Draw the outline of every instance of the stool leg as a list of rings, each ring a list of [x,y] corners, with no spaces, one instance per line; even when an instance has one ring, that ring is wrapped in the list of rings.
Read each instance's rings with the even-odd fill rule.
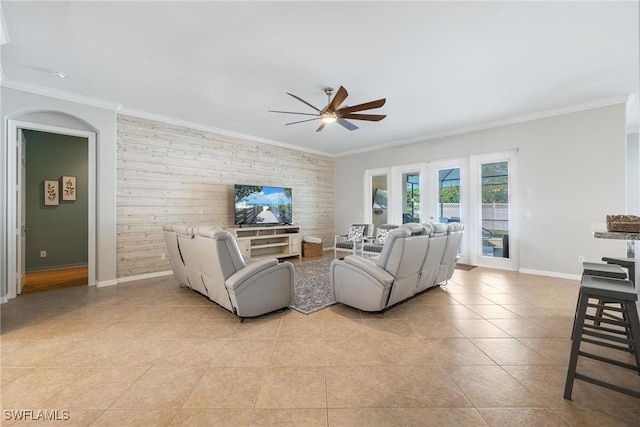
[[[572,335],[572,345],[564,393],[564,399],[571,400],[572,391],[573,387],[578,359],[579,352],[582,336],[589,297],[589,295],[581,291],[579,295],[578,304]]]
[[[633,342],[632,346],[633,346],[632,350],[635,356],[636,361],[636,365],[638,368],[639,374],[640,376],[640,355],[638,350],[640,349],[640,322],[635,302],[632,301],[624,305],[626,309],[625,312],[626,316],[629,322],[629,328],[627,332],[628,336]]]
[[[603,305],[604,307],[605,302],[603,299],[599,299],[598,301],[598,305],[601,306],[596,309],[596,315],[595,313],[596,320],[594,320],[594,325],[598,326],[600,325],[600,321],[596,319],[598,319],[601,318],[604,310]]]

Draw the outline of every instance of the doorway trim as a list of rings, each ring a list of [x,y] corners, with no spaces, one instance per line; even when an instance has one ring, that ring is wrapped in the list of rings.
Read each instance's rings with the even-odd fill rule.
[[[19,197],[23,189],[18,187],[17,173],[20,167],[17,152],[18,135],[20,130],[31,130],[86,138],[88,143],[88,286],[95,286],[96,282],[96,217],[97,213],[96,200],[96,133],[89,131],[30,122],[10,119],[7,122],[7,184],[8,193],[7,202],[7,227],[6,232],[7,240],[6,244],[7,256],[7,296],[9,300],[17,297],[18,254],[16,252],[19,225],[22,213],[18,204]]]

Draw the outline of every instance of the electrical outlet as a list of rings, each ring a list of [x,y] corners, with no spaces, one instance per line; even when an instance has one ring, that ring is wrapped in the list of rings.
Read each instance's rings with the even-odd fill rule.
[[[166,259],[166,255],[165,253],[161,253],[161,257],[160,255],[161,260],[165,260]]]
[[[45,251],[40,251],[40,257],[42,258],[46,258],[47,256],[47,252]]]
[[[584,256],[578,256],[577,258],[577,262],[582,264],[583,262],[584,264]]]

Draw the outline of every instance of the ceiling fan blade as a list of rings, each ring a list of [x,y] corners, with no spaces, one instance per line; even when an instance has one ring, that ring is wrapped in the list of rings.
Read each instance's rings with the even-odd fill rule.
[[[350,119],[362,120],[371,121],[379,121],[385,118],[386,116],[387,115],[369,114],[358,114],[346,113],[348,114],[343,114],[342,113],[341,118]]]
[[[286,125],[290,125],[295,124],[306,122],[320,119],[320,117],[315,117],[317,118],[310,119],[299,121],[294,122],[286,123]]]
[[[386,102],[386,98],[382,98],[384,99],[380,99],[357,105],[348,107],[345,107],[338,110],[338,113],[342,116],[349,113],[370,109],[379,108],[383,106]]]
[[[293,112],[287,111],[268,110],[267,110],[268,112],[281,113],[292,114],[303,115],[314,116],[318,116],[318,114],[310,113]]]
[[[316,132],[320,132],[327,124],[327,123],[323,121],[319,127],[317,128]]]
[[[293,97],[303,103],[309,106],[320,113],[321,110],[311,104],[299,97],[293,94],[287,92],[287,94]]]
[[[337,121],[338,124],[351,131],[359,129],[356,125],[348,121],[343,118],[338,118]]]
[[[340,86],[340,87],[328,106],[327,107],[327,111],[330,112],[335,112],[344,101],[347,98],[348,94],[347,90],[342,86]]]

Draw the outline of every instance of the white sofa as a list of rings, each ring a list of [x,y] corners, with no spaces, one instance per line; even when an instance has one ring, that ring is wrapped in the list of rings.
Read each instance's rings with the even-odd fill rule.
[[[294,290],[294,268],[290,262],[279,262],[276,258],[264,259],[246,264],[243,259],[235,240],[229,232],[217,227],[206,225],[192,226],[184,224],[170,224],[164,226],[164,235],[174,276],[179,282],[200,293],[241,318],[258,316],[287,307],[293,302]]]
[[[333,260],[330,267],[331,285],[335,298],[339,302],[365,311],[376,312],[385,310],[417,294],[446,281],[452,277],[457,259],[457,253],[462,239],[463,227],[460,223],[442,224],[438,223],[428,224],[409,223],[390,231],[379,258],[368,259],[352,255],[346,257],[342,260]]]

